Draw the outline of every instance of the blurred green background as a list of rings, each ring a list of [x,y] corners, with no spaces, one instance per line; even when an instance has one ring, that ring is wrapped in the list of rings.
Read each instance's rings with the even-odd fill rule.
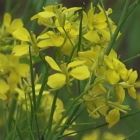
[[[60,1],[54,0],[0,0],[0,7],[1,5],[0,12],[0,18],[2,22],[2,17],[4,12],[8,12],[12,13],[13,17],[22,17],[26,27],[30,28],[36,32],[38,32],[38,28],[36,28],[36,23],[30,21],[30,17],[42,9],[42,7],[46,5],[47,4],[51,4],[59,2],[59,3],[62,2],[65,6],[69,7],[76,6],[80,6],[84,4],[87,8],[90,2],[89,0],[58,0]],[[124,60],[131,57],[135,56],[140,53],[140,4],[135,10],[133,13],[126,22],[121,31],[122,35],[116,44],[114,44],[118,46],[118,51],[121,59]],[[140,140],[140,114],[136,114],[132,116],[121,120],[119,124],[118,125],[107,131],[111,131],[115,133],[119,133],[124,134],[129,137],[129,140]],[[119,20],[120,15],[122,11],[123,5],[123,0],[104,0],[105,8],[107,8],[111,7],[113,10],[113,14],[111,15],[116,24]],[[140,75],[140,58],[138,58],[131,61],[127,62],[128,67],[130,66],[138,70],[138,71]],[[131,100],[131,104],[137,109],[140,108],[140,105],[138,105],[132,101]],[[109,129],[105,126],[101,128],[102,130],[103,131]],[[85,122],[85,116],[83,115],[84,116],[81,121]],[[83,132],[78,134],[80,138],[83,134]],[[76,138],[76,140],[79,140],[79,138]],[[88,132],[87,130],[85,133]],[[133,3],[134,0],[132,0]],[[84,126],[83,129],[85,128]]]

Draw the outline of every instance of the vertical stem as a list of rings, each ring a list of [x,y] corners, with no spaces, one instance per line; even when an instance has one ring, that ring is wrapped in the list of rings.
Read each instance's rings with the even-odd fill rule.
[[[13,117],[14,115],[17,103],[17,99],[16,94],[12,99],[12,101],[10,107],[10,111],[9,109],[10,113],[9,111],[8,122],[8,133],[12,128]]]
[[[54,96],[51,108],[51,112],[50,115],[48,122],[48,126],[47,137],[46,139],[50,140],[52,136],[51,132],[52,128],[53,118],[56,107],[57,98],[58,96],[58,92],[56,92]]]
[[[45,86],[48,78],[48,66],[45,60],[41,55],[40,53],[39,55],[40,57],[45,66],[45,71],[43,75],[44,76],[42,82],[41,88],[39,92],[39,94],[37,100],[37,111],[40,105],[41,100]]]
[[[124,8],[121,15],[118,25],[118,26],[115,31],[109,44],[109,45],[106,50],[106,54],[110,54],[109,53],[113,47],[114,43],[115,43],[116,39],[117,38],[121,28],[124,22],[124,20],[127,20],[125,18],[128,11],[128,7],[129,7],[130,0],[125,0]]]
[[[78,45],[77,54],[78,52],[79,51],[81,50],[82,36],[82,29],[83,15],[83,8],[80,12],[80,19],[79,32],[79,38]]]
[[[35,90],[34,77],[33,67],[32,58],[31,50],[31,46],[29,46],[29,52],[30,62],[30,66],[31,80],[32,89],[33,103],[33,114],[36,126],[38,138],[40,140],[40,133],[38,124],[37,119],[37,115],[36,112],[37,114],[36,109],[37,109],[36,106],[37,108],[36,103],[36,99]]]
[[[105,15],[108,26],[110,34],[110,38],[112,38],[112,31],[111,26],[109,21],[108,16],[106,13],[104,5],[102,0],[99,1],[103,9],[104,15]]]

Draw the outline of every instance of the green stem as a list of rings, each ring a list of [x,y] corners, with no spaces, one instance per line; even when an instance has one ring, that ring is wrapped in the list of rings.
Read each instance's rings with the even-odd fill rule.
[[[34,140],[35,139],[33,135],[32,123],[33,117],[32,118],[33,114],[32,116],[33,112],[33,107],[32,100],[30,94],[28,94],[29,96],[30,105],[31,109],[31,117],[30,117],[29,118],[28,112],[29,112],[27,100],[29,100],[27,98],[27,94],[25,91],[25,99],[26,113],[26,119],[28,123],[30,135],[31,139]],[[31,120],[29,119],[31,118]]]
[[[125,63],[126,63],[135,59],[139,58],[140,56],[140,54],[136,54],[136,55],[122,61]]]
[[[112,49],[114,44],[116,40],[116,38],[117,38],[121,28],[122,28],[122,24],[123,26],[125,19],[126,21],[126,14],[127,14],[130,1],[131,0],[125,0],[124,8],[123,9],[119,22],[117,27],[115,31],[109,44],[109,45],[106,50],[106,54],[109,54],[111,50]]]
[[[112,34],[113,36],[111,26],[107,15],[105,9],[104,5],[102,0],[99,1],[99,2],[103,9],[104,15],[105,15],[108,26],[110,34],[111,39],[112,38]]]
[[[82,29],[83,15],[83,8],[80,12],[80,19],[79,32],[79,37],[78,44],[76,46],[72,45],[73,47],[72,51],[70,55],[69,62],[70,62],[73,56],[76,49],[77,49],[77,54],[79,50],[80,51],[81,50],[82,36]]]
[[[30,64],[30,68],[31,80],[32,90],[33,104],[33,112],[34,118],[36,125],[37,132],[38,138],[40,140],[40,133],[37,119],[37,115],[36,112],[37,114],[36,109],[37,109],[36,102],[35,88],[34,79],[33,65],[32,58],[31,50],[31,46],[29,46],[29,50]]]
[[[49,117],[48,124],[47,138],[46,139],[50,140],[52,137],[51,131],[52,131],[53,117],[55,112],[57,99],[58,95],[58,92],[56,92],[54,96],[51,108],[51,112]]]
[[[76,131],[77,132],[72,132],[68,134],[64,135],[59,138],[61,138],[75,134],[81,133],[87,131],[89,131],[97,129],[104,127],[108,125],[108,123],[104,123],[102,124],[101,124],[97,126],[84,129]],[[135,115],[140,114],[140,111],[136,111],[138,112],[131,113],[127,115],[123,116],[120,118],[121,120],[126,118],[131,117]]]
[[[76,105],[76,106],[68,118],[65,122],[63,126],[60,130],[56,139],[56,140],[60,139],[60,137],[64,132],[67,128],[68,129],[73,121],[72,122],[73,118],[77,112],[77,111],[81,105],[82,104],[80,104]]]
[[[43,93],[43,92],[45,88],[48,77],[48,67],[46,66],[48,66],[45,60],[41,55],[40,53],[39,55],[40,57],[45,66],[45,73],[43,74],[43,78],[41,88],[39,92],[39,94],[37,100],[37,111],[39,108],[40,104]]]
[[[79,37],[78,46],[77,53],[81,50],[82,36],[82,29],[83,15],[83,10],[81,10],[80,13],[80,19],[79,32]]]
[[[32,94],[34,107],[35,111],[36,109],[36,101],[35,88],[34,79],[34,75],[33,68],[34,70],[33,65],[32,57],[31,50],[31,46],[29,46],[29,52],[30,62],[30,66],[31,80]]]
[[[12,104],[11,102],[10,109],[8,119],[8,133],[12,128],[13,117],[16,109],[17,101],[17,96],[15,95],[12,99]]]

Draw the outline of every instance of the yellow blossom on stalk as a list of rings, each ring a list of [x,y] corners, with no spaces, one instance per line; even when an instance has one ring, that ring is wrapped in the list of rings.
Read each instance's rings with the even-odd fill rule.
[[[29,66],[27,64],[23,63],[21,63],[19,57],[14,56],[12,55],[8,55],[0,54],[0,61],[1,59],[0,68],[0,76],[1,74],[0,81],[1,81],[0,88],[4,89],[2,91],[1,89],[1,94],[4,94],[0,96],[3,96],[3,98],[4,100],[4,97],[9,96],[9,94],[7,94],[13,92],[18,85],[21,79],[22,78],[26,78],[28,76],[29,72]]]
[[[107,42],[108,44],[109,42],[111,38],[110,39],[111,31],[113,34],[114,30],[115,32],[116,26],[112,20],[108,17],[112,12],[112,9],[109,8],[107,11],[105,11],[101,8],[102,7],[98,5],[98,8],[97,8],[99,11],[100,12],[96,12],[96,8],[91,3],[91,6],[87,13],[84,13],[83,20],[83,24],[84,28],[88,31],[84,34],[84,38],[90,42],[96,44],[101,44],[107,46]],[[108,21],[109,23],[111,25],[108,25]],[[106,12],[106,16],[105,14],[104,12]]]
[[[100,65],[100,61],[95,59],[96,58],[93,54],[93,59],[91,55],[87,55],[85,58],[88,56],[88,60],[93,60],[97,62],[96,67],[95,73],[94,73],[96,77],[94,83],[88,93],[84,95],[83,99],[87,108],[89,115],[90,116],[94,118],[99,118],[100,116],[104,116],[106,120],[106,121],[109,125],[109,127],[111,127],[117,123],[120,119],[120,113],[127,113],[128,110],[130,110],[129,106],[123,104],[126,98],[126,93],[127,93],[134,99],[136,99],[136,91],[135,86],[136,80],[138,76],[137,72],[132,70],[133,69],[128,70],[124,64],[117,58],[117,53],[113,50],[112,49],[109,55],[104,55],[103,59],[101,60],[103,61]]]
[[[55,89],[60,88],[66,84],[68,84],[72,79],[73,78],[79,80],[84,80],[90,77],[90,73],[87,66],[83,63],[85,63],[85,61],[82,61],[76,60],[69,63],[68,64],[64,63],[59,66],[58,65],[52,57],[48,56],[45,57],[45,58],[47,62],[53,70],[57,71],[57,73],[53,74],[48,77],[48,81],[47,83],[50,87]]]
[[[6,34],[11,34],[14,38],[22,41],[28,41],[30,40],[30,36],[27,30],[27,28],[26,30],[23,26],[23,23],[21,19],[14,19],[12,22],[12,18],[10,14],[9,13],[5,13],[3,21],[2,30],[3,30],[2,33],[5,37]]]
[[[78,32],[79,28],[79,24],[77,22],[73,23],[75,22],[71,23],[66,21],[64,28],[64,30],[62,27],[58,27],[59,32],[62,34],[65,39],[65,40],[61,48],[61,51],[66,55],[70,55],[72,51],[76,44],[77,44],[78,40],[79,30]]]
[[[37,46],[41,49],[52,47],[60,47],[61,52],[65,55],[70,55],[73,49],[77,46],[79,38],[79,29],[80,23],[79,12],[77,12],[83,9],[80,7],[67,8],[62,6],[63,5],[49,5],[44,8],[42,12],[40,12],[32,17],[31,20],[37,19],[38,23],[45,26],[46,27],[45,29],[37,38],[38,41]],[[116,26],[113,22],[108,16],[112,13],[112,10],[110,9],[107,10],[105,15],[104,11],[98,4],[98,8],[99,12],[96,12],[96,8],[91,4],[91,6],[88,12],[83,11],[82,32],[81,36],[83,40],[82,45],[84,44],[84,47],[87,48],[95,47],[97,45],[102,45],[99,47],[103,48],[106,47],[110,40],[110,36],[111,32],[113,33],[116,27]],[[109,27],[107,20],[108,22],[109,20],[110,26]],[[110,27],[111,29],[108,28]]]
[[[117,123],[119,122],[120,118],[120,113],[118,109],[114,109],[110,111],[109,112],[107,116],[106,115],[106,120],[109,124],[109,127],[111,127]]]
[[[127,89],[128,93],[132,98],[136,99],[136,95],[135,84],[136,81],[138,76],[137,71],[133,71],[132,69],[128,70],[124,64],[117,58],[117,55],[114,50],[112,50],[109,55],[104,57],[104,61],[107,68],[106,67],[105,78],[110,84],[115,86],[116,88],[116,93],[117,93],[119,98],[123,98],[125,96],[124,93],[124,89]],[[122,97],[119,96],[121,95]]]
[[[38,47],[40,48],[57,47],[61,47],[61,51],[65,54],[69,56],[74,46],[76,45],[77,39],[79,32],[79,22],[77,22],[75,18],[76,16],[74,13],[82,8],[78,7],[70,8],[62,7],[61,5],[57,5],[53,6],[50,5],[45,7],[43,12],[41,12],[36,15],[32,17],[32,20],[37,19],[39,23],[44,25],[48,27],[54,29],[54,28],[57,30],[53,31],[55,30],[50,31],[50,30],[44,32],[38,36]]]
[[[63,45],[64,41],[64,37],[63,36],[56,33],[52,31],[49,31],[44,33],[40,35],[39,35],[37,39],[38,39],[38,45],[37,43],[38,47],[42,48],[55,47],[61,47]]]
[[[25,55],[29,53],[29,45],[27,44],[21,44],[19,45],[15,45],[12,50],[12,54],[15,56],[20,56],[18,57]]]
[[[78,7],[68,8],[62,6],[61,4],[56,5],[58,4],[55,5],[49,5],[43,8],[43,11],[40,12],[32,17],[31,20],[37,19],[39,24],[43,25],[47,27],[53,28],[57,26],[63,27],[65,25],[65,21],[69,19],[73,19],[71,18],[75,17],[74,13],[82,8]]]
[[[99,64],[99,61],[101,56],[102,50],[100,46],[97,46],[89,50],[83,51],[79,51],[78,54],[78,59],[81,60],[86,61],[86,64],[91,72],[93,73],[94,72],[95,73],[97,68]]]
[[[94,86],[88,93],[89,94],[84,95],[84,97],[83,98],[87,108],[87,110],[89,114],[89,116],[96,118],[99,118],[100,116],[100,114],[104,116],[106,115],[109,108],[107,104],[105,96],[106,96],[107,92],[107,91],[102,84],[98,84]]]

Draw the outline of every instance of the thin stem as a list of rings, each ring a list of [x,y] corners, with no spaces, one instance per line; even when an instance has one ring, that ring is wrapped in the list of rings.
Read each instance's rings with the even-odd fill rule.
[[[31,46],[29,46],[29,50],[30,64],[30,68],[31,80],[32,90],[33,104],[33,113],[36,125],[37,132],[38,136],[38,139],[40,140],[40,133],[38,124],[36,110],[37,109],[36,106],[37,108],[36,103],[36,99],[35,90],[34,77],[33,66],[32,57],[31,50]]]
[[[82,36],[82,29],[83,15],[83,8],[80,12],[80,19],[79,32],[79,38],[78,43],[75,47],[73,44],[73,48],[72,51],[70,55],[69,62],[70,62],[73,56],[76,49],[77,47],[77,54],[79,50],[80,51],[81,50]]]
[[[48,66],[46,62],[43,57],[42,57],[40,53],[39,54],[39,55],[41,59],[45,66],[45,73],[42,75],[44,75],[43,78],[41,88],[39,92],[39,94],[37,100],[37,109],[38,109],[40,104],[43,93],[43,92],[45,88],[48,77],[48,71],[47,67],[48,69],[47,65]]]
[[[35,111],[36,109],[36,101],[35,88],[34,77],[33,66],[32,57],[31,50],[31,46],[29,46],[29,51],[30,63],[30,67],[31,79],[31,83],[32,87],[31,85],[32,89],[32,94],[34,107]]]
[[[112,34],[113,36],[111,26],[107,15],[105,9],[104,5],[102,0],[99,1],[99,2],[103,9],[104,15],[105,15],[108,26],[110,34],[111,39],[112,38]]]
[[[11,103],[9,112],[8,121],[8,133],[12,128],[13,117],[16,109],[17,101],[17,96],[15,95],[12,99],[12,103]]]
[[[101,124],[97,126],[84,129],[76,131],[77,132],[72,132],[65,135],[60,136],[60,138],[61,138],[75,134],[81,133],[86,131],[93,130],[104,127],[109,124],[105,122],[106,123]],[[123,116],[120,118],[121,120],[126,118],[131,117],[135,115],[140,114],[140,109],[139,111],[132,113],[131,113],[127,115]]]
[[[34,140],[35,139],[33,135],[32,128],[32,120],[30,121],[28,113],[29,112],[28,108],[27,99],[27,93],[25,91],[25,100],[26,114],[26,119],[28,123],[30,135],[32,140]],[[29,98],[31,110],[31,117],[32,119],[32,114],[33,110],[32,112],[33,108],[33,107],[30,95],[29,94]]]
[[[81,50],[82,36],[82,29],[83,15],[83,10],[81,10],[80,13],[80,19],[79,32],[79,37],[78,46],[77,53]]]
[[[51,108],[51,112],[49,117],[48,124],[47,138],[45,139],[50,139],[52,137],[51,133],[53,120],[54,113],[56,108],[56,104],[58,95],[58,92],[56,92],[54,96]]]
[[[136,54],[136,55],[122,61],[125,63],[126,63],[135,59],[139,58],[140,56],[140,54]]]
[[[69,127],[71,124],[74,116],[77,111],[81,105],[82,104],[80,104],[76,105],[76,106],[68,118],[65,122],[63,126],[60,130],[58,134],[57,139],[60,139],[60,137],[64,132],[68,127],[69,129]]]
[[[74,45],[67,32],[63,26],[63,30],[70,43],[74,48]]]
[[[119,21],[118,26],[115,31],[109,44],[109,45],[106,50],[106,54],[109,54],[111,50],[112,49],[114,44],[116,40],[116,38],[117,38],[121,28],[122,28],[122,26],[124,23],[124,18],[126,21],[126,18],[125,18],[128,11],[129,4],[130,0],[125,0],[125,2],[123,10]]]
[[[137,133],[140,131],[137,130],[133,132],[123,139],[124,140],[128,140]]]

